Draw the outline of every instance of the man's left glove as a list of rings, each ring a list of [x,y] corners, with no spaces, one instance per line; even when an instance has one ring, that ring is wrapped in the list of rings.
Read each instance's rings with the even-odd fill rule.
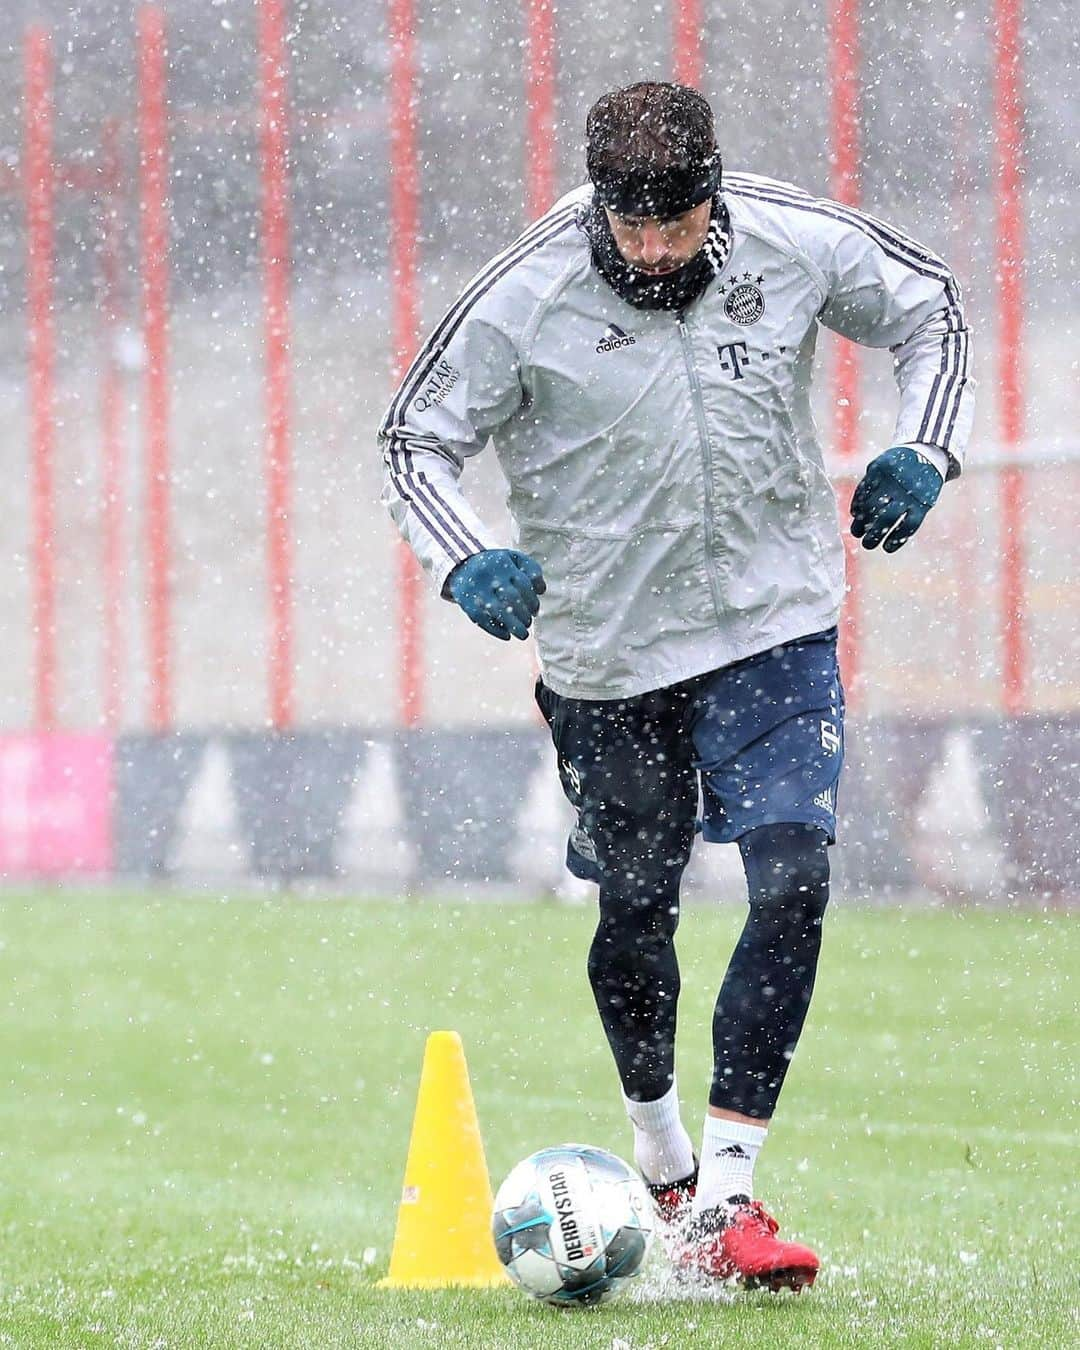
[[[943,483],[939,470],[911,446],[892,447],[872,461],[851,499],[852,535],[861,539],[864,548],[871,549],[882,543],[886,553],[895,552],[914,534],[937,499]]]
[[[518,550],[492,549],[471,556],[452,570],[445,585],[445,590],[473,622],[500,640],[508,641],[512,636],[524,640],[539,606],[539,597],[546,589],[540,565],[528,555]]]

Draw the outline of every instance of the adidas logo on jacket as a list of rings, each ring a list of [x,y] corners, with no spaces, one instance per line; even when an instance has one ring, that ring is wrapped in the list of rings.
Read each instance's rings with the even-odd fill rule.
[[[607,329],[598,343],[595,350],[599,353],[612,351],[618,348],[636,344],[636,339],[632,334],[628,334],[617,325],[613,323],[608,325]]]

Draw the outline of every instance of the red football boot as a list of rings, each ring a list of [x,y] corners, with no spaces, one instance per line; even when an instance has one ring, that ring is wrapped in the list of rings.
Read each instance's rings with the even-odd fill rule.
[[[804,1245],[777,1239],[778,1225],[760,1202],[740,1199],[728,1205],[706,1210],[693,1217],[676,1257],[677,1267],[689,1274],[701,1274],[715,1279],[736,1281],[746,1288],[788,1289],[798,1292],[814,1283],[820,1264],[817,1255]]]

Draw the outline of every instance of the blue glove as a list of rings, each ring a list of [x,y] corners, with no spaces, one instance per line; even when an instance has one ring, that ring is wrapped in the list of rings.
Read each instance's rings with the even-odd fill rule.
[[[540,565],[528,555],[516,550],[494,549],[475,554],[454,568],[447,579],[446,589],[451,597],[474,623],[501,640],[508,641],[513,636],[523,640],[527,637],[532,618],[539,610],[539,597],[546,589]]]
[[[937,499],[942,486],[941,473],[912,447],[892,447],[872,461],[853,495],[851,503],[853,537],[860,538],[864,548],[871,549],[882,543],[886,552],[894,553],[914,534]]]

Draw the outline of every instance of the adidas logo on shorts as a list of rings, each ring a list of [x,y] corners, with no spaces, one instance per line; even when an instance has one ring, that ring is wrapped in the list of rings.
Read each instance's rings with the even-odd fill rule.
[[[609,324],[595,349],[597,353],[608,352],[630,345],[634,345],[637,339],[632,335],[628,334],[617,325]]]

